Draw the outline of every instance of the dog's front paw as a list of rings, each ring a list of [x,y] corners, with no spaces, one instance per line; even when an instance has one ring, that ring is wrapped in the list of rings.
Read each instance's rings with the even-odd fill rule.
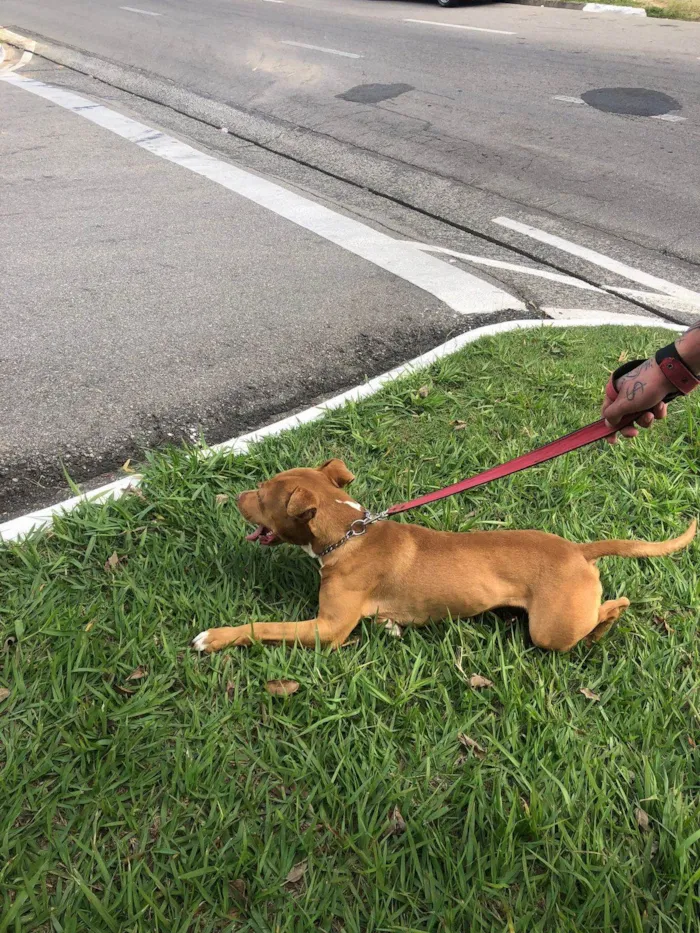
[[[210,646],[210,636],[214,634],[214,630],[204,630],[194,637],[191,643],[191,648],[196,651],[201,653],[204,652],[210,652],[216,650],[216,648]]]
[[[224,627],[210,629],[199,633],[192,641],[191,646],[195,651],[211,653],[218,651],[230,645],[249,645],[251,641],[247,627],[243,626],[238,628]]]

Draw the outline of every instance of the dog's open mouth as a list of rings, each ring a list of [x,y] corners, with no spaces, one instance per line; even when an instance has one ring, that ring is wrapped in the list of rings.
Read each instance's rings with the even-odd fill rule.
[[[246,540],[259,543],[262,546],[268,546],[274,544],[279,540],[277,534],[262,524],[257,527],[255,531],[250,534],[246,535]]]

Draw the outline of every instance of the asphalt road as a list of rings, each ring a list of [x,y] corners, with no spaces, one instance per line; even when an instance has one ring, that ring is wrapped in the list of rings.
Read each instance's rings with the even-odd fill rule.
[[[697,263],[700,258],[700,29],[696,24],[500,4],[444,10],[430,3],[365,0],[199,0],[150,0],[122,6],[115,0],[92,0],[88,13],[82,0],[2,0],[0,20],[172,81],[174,101],[180,88],[279,122],[278,131],[300,128],[314,132],[317,144],[339,142],[463,184],[477,203],[481,193],[497,195],[554,220],[571,223]],[[623,115],[609,110],[639,110],[647,116]],[[676,123],[658,116],[684,118]]]
[[[357,383],[476,325],[510,316],[581,317],[600,310],[625,314],[657,311],[688,322],[700,312],[698,27],[505,5],[447,10],[410,2],[294,3],[289,0],[149,0],[129,8],[93,0],[89,14],[78,0],[0,0],[0,24],[41,39],[13,85],[3,78],[20,53],[0,64],[3,249],[0,253],[0,519],[62,498],[63,469],[79,482],[100,478],[149,446],[182,439],[225,440]],[[608,86],[646,87],[645,93],[590,94]],[[645,117],[608,112],[611,104],[650,112]]]

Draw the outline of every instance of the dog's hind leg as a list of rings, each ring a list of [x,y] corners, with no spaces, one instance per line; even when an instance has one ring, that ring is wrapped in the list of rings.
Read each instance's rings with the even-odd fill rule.
[[[601,622],[600,605],[602,590],[597,569],[591,564],[576,561],[560,567],[545,578],[546,582],[535,591],[528,609],[530,635],[534,644],[543,649],[564,652],[570,650],[582,639],[594,631]]]
[[[586,638],[590,642],[596,642],[602,638],[617,620],[621,614],[631,604],[625,596],[618,599],[606,601],[600,606],[598,616],[598,623]]]

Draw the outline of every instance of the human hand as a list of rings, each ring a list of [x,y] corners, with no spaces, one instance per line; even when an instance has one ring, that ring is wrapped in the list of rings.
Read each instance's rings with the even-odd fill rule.
[[[607,423],[613,427],[629,416],[639,413],[639,417],[634,419],[637,426],[631,425],[622,428],[619,433],[626,437],[636,437],[639,432],[638,427],[649,428],[655,420],[665,418],[667,414],[667,406],[662,400],[674,387],[664,375],[653,356],[618,379],[616,383],[617,397],[613,400],[606,396],[601,412]],[[610,444],[616,444],[619,434],[614,434],[606,439]]]

